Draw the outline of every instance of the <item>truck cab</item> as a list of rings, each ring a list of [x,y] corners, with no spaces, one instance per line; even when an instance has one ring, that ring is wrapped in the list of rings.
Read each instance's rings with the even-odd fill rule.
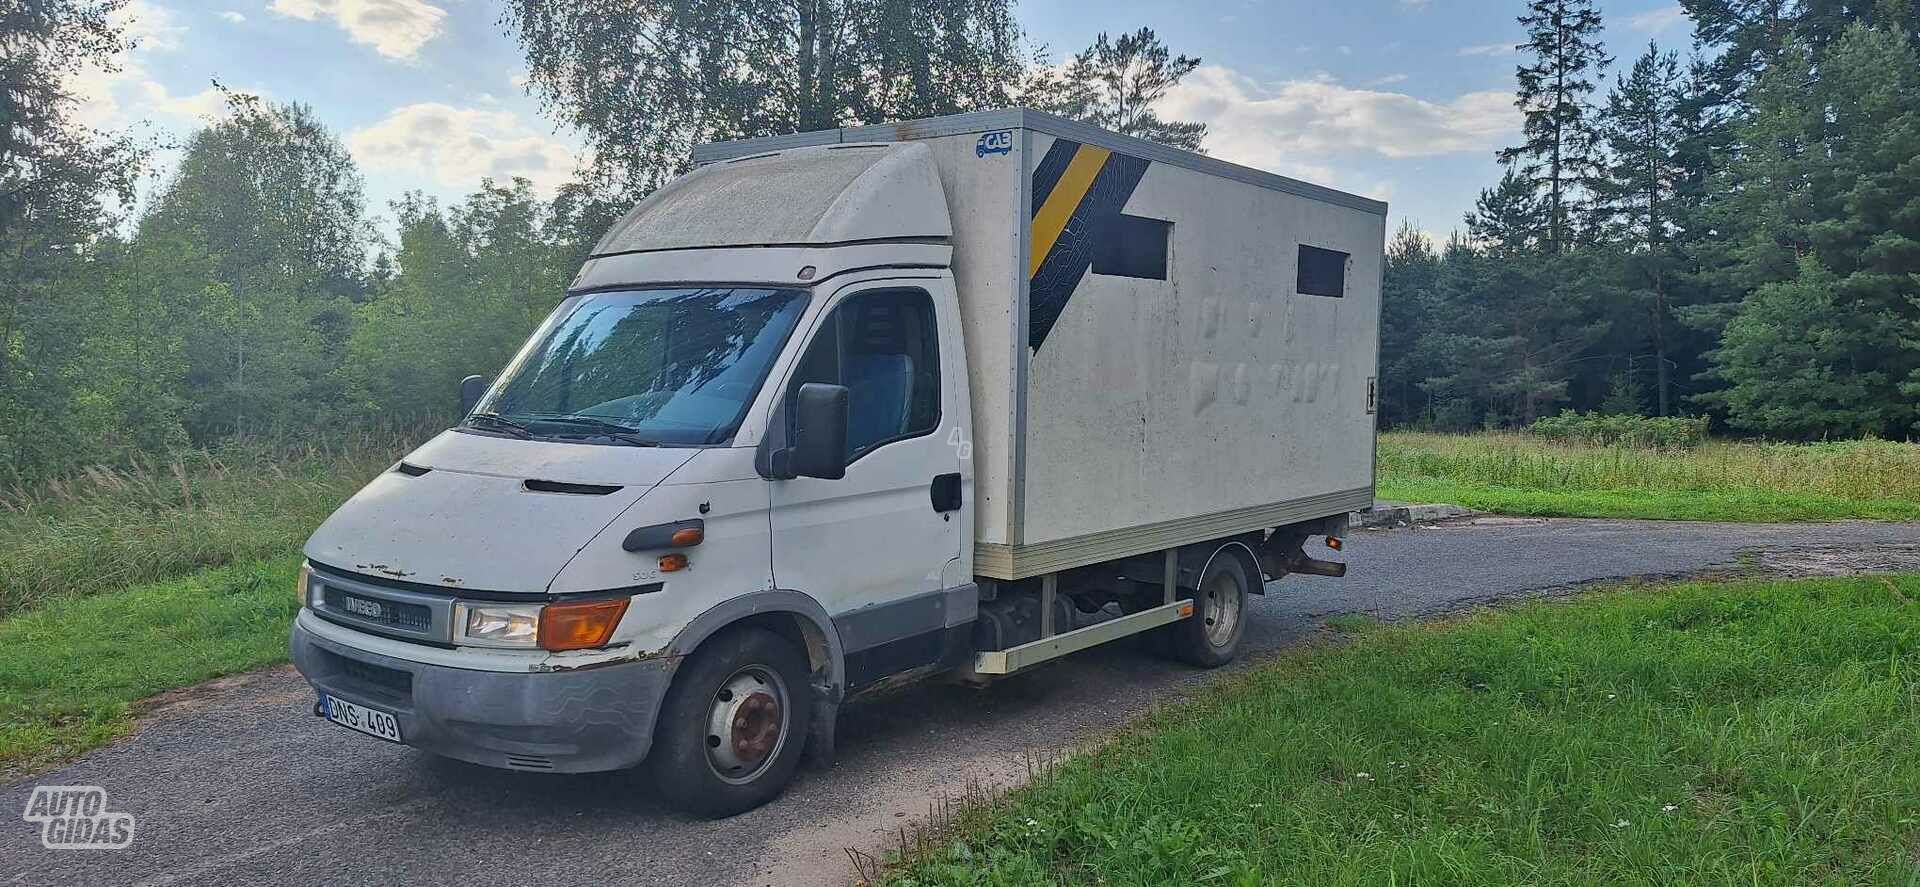
[[[631,767],[646,758],[673,678],[709,640],[793,654],[727,675],[691,725],[712,762],[675,763],[718,784],[687,787],[686,798],[724,798],[743,785],[775,785],[792,771],[815,709],[824,720],[848,690],[899,672],[958,664],[973,611],[968,394],[944,198],[921,144],[835,150],[782,159],[779,177],[751,164],[708,169],[672,185],[609,232],[564,299],[473,407],[467,419],[413,452],[347,502],[310,539],[293,647],[297,664],[348,725],[476,763],[530,770],[589,771]]]
[[[1316,497],[1311,508],[1245,510],[1080,539],[1072,549],[983,540],[976,491],[976,406],[993,404],[993,453],[1005,453],[1007,392],[1032,352],[1017,301],[1000,304],[960,249],[1024,270],[1027,231],[984,224],[975,182],[913,137],[858,141],[836,134],[812,144],[730,152],[654,193],[605,234],[559,304],[494,380],[472,379],[463,421],[405,456],[337,510],[307,543],[291,643],[294,662],[316,691],[315,713],[352,730],[483,765],[528,771],[591,772],[646,765],[669,800],[700,814],[729,815],[770,800],[792,775],[805,750],[830,763],[837,706],[860,693],[937,673],[981,682],[1111,638],[1154,630],[1174,654],[1203,666],[1225,663],[1239,646],[1247,595],[1263,592],[1262,576],[1339,571],[1300,552],[1308,533],[1336,534],[1348,499]],[[1026,132],[993,130],[995,151],[977,151],[974,120],[960,126],[950,155],[1010,164],[1007,182],[1028,178]],[[997,466],[988,507],[1007,510],[1020,495]],[[1030,196],[1016,188],[1006,204],[1029,216]],[[956,237],[956,223],[994,234]]]

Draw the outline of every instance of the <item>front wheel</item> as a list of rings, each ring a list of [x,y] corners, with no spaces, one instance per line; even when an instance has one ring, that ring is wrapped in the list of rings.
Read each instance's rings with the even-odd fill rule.
[[[1253,589],[1254,575],[1250,573],[1246,559],[1231,547],[1222,547],[1215,552],[1203,570],[1192,594],[1195,612],[1192,616],[1168,626],[1167,641],[1169,650],[1176,658],[1193,665],[1208,668],[1223,666],[1234,659],[1244,633],[1247,599]]]
[[[744,628],[725,632],[702,645],[681,667],[660,711],[655,742],[647,761],[657,786],[669,802],[697,815],[720,818],[752,809],[774,798],[792,777],[801,756],[811,711],[805,655],[786,639],[762,629]]]

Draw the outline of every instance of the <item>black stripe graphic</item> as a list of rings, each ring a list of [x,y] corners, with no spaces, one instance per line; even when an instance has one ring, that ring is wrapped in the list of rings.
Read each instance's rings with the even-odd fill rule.
[[[1036,167],[1033,175],[1032,212],[1037,214],[1048,198],[1081,144],[1064,139],[1056,139]]]
[[[1029,283],[1029,347],[1037,352],[1091,266],[1096,244],[1111,236],[1111,230],[1148,167],[1148,161],[1113,152],[1107,159],[1054,245]],[[1033,211],[1037,214],[1080,144],[1057,139],[1035,170]]]

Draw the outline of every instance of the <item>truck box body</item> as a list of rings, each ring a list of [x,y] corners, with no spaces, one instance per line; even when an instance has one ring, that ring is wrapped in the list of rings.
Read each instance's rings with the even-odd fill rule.
[[[1038,112],[1014,110],[707,145],[694,150],[698,164],[734,161],[805,146],[916,141],[929,146],[952,221],[952,254],[972,396],[971,446],[976,520],[974,572],[982,577],[1016,579],[1366,507],[1373,499],[1374,399],[1386,206],[1379,202],[1107,132]]]

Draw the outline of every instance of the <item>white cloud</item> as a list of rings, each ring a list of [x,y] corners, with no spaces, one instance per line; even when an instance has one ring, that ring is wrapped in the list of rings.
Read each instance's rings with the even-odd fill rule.
[[[1213,155],[1238,163],[1326,181],[1330,162],[1370,153],[1392,159],[1492,151],[1519,129],[1521,119],[1508,90],[1465,93],[1445,102],[1432,102],[1396,92],[1348,87],[1324,78],[1263,83],[1219,66],[1203,66],[1168,95],[1161,109],[1167,119],[1196,120],[1210,124],[1206,146]]]
[[[510,111],[481,108],[462,108],[440,103],[417,103],[396,108],[376,123],[348,134],[346,143],[358,162],[369,170],[428,176],[445,187],[467,190],[477,187],[482,177],[491,177],[503,184],[515,176],[527,178],[543,193],[550,193],[566,181],[575,166],[576,155],[573,147],[531,126]]]
[[[354,42],[371,46],[381,55],[397,59],[411,59],[419,48],[440,32],[447,14],[444,9],[422,0],[273,0],[269,7],[272,12],[307,21],[331,19],[347,32]]]
[[[1423,9],[1429,4],[1429,0],[1400,0],[1400,5],[1405,8],[1412,9]]]
[[[1687,18],[1685,10],[1680,6],[1675,4],[1629,16],[1627,20],[1628,27],[1636,31],[1651,34],[1658,34],[1677,24],[1684,22]]]
[[[1516,45],[1511,43],[1496,43],[1459,48],[1457,54],[1461,56],[1495,56],[1516,53]]]
[[[1379,86],[1384,85],[1390,85],[1404,82],[1411,78],[1406,73],[1396,73],[1378,78],[1373,81],[1371,85]]]
[[[124,26],[124,36],[134,41],[138,50],[172,51],[180,48],[182,36],[188,28],[175,22],[173,10],[148,0],[132,0],[116,14]]]
[[[116,12],[116,21],[136,43],[135,48],[115,59],[118,69],[110,72],[90,65],[72,77],[66,85],[81,99],[77,117],[84,124],[108,131],[123,130],[143,121],[167,127],[179,124],[197,124],[224,111],[224,97],[210,87],[189,95],[176,95],[152,75],[145,62],[151,53],[179,50],[187,28],[175,23],[172,11],[149,0],[134,0]]]
[[[194,94],[182,96],[162,95],[157,104],[157,109],[165,114],[181,118],[189,118],[198,122],[223,117],[227,110],[227,96],[211,86]],[[265,97],[262,91],[255,89],[243,91],[249,94]]]
[[[229,22],[237,24],[246,22],[246,17],[243,13],[233,10],[228,10],[219,13],[219,17]]]
[[[119,71],[108,73],[91,68],[73,78],[69,86],[82,101],[77,118],[84,124],[108,131],[122,130],[143,122],[169,127],[179,124],[197,125],[225,114],[225,97],[211,86],[193,94],[176,95],[164,84],[155,79],[138,58],[122,59]],[[259,90],[240,90],[259,94]]]

